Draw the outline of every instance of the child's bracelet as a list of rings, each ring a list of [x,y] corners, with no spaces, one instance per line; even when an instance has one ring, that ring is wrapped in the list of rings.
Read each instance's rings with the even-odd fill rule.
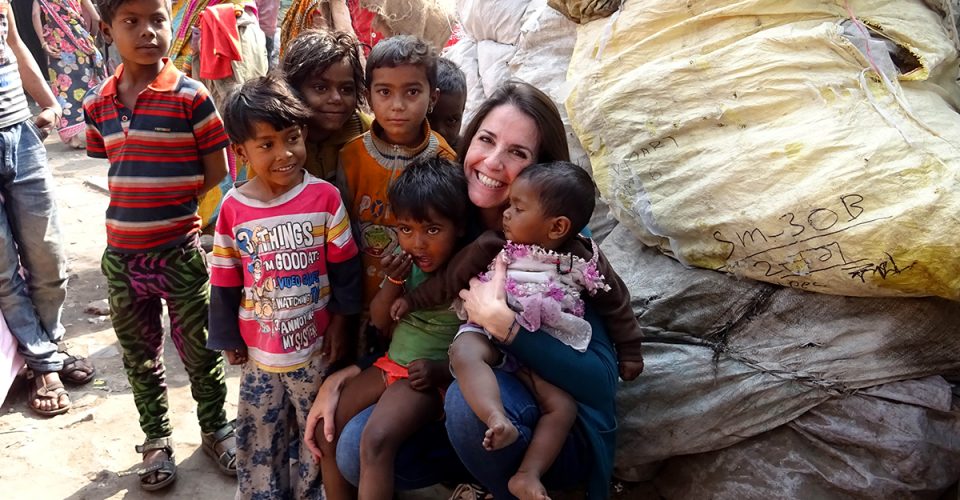
[[[402,286],[404,285],[406,280],[398,280],[388,275],[385,275],[387,280],[391,283],[398,286]]]

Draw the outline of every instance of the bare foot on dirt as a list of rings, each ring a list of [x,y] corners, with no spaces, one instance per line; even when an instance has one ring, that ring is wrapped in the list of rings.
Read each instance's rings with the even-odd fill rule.
[[[499,450],[515,442],[519,436],[519,432],[515,426],[502,414],[495,414],[490,416],[488,423],[488,427],[483,440],[483,447],[489,451]]]
[[[546,490],[544,486],[536,475],[527,472],[519,471],[511,477],[508,483],[508,489],[510,493],[522,500],[550,500]]]

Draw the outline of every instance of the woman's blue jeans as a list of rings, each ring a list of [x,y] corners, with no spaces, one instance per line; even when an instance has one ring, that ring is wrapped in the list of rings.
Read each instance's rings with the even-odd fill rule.
[[[495,369],[507,415],[521,433],[515,444],[490,453],[481,446],[486,427],[476,416],[467,404],[456,381],[450,387],[445,396],[446,433],[440,425],[430,425],[405,443],[398,454],[395,469],[395,487],[399,490],[425,487],[443,481],[460,481],[452,464],[461,462],[473,477],[491,491],[497,499],[514,498],[507,489],[508,480],[517,470],[528,446],[540,413],[534,397],[514,375]],[[542,480],[549,489],[568,489],[584,483],[590,468],[590,452],[575,430],[568,438],[554,464]],[[337,461],[341,471],[348,480],[355,485],[359,482],[359,452],[360,435],[372,411],[372,407],[354,417],[341,433],[337,451]]]
[[[53,191],[53,177],[47,163],[46,151],[34,125],[28,120],[0,130],[0,193],[3,199],[0,205],[0,310],[10,330],[18,340],[19,350],[30,368],[42,372],[57,371],[62,368],[64,356],[57,352],[57,344],[64,334],[60,318],[66,294],[67,275]],[[19,270],[21,263],[28,272],[28,282],[21,277]]]

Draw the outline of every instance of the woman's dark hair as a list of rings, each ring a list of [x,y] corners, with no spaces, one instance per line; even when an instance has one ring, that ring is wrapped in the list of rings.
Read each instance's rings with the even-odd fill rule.
[[[276,130],[282,130],[294,125],[304,125],[312,114],[306,106],[293,92],[287,83],[278,74],[272,73],[266,76],[245,81],[242,86],[227,96],[224,103],[223,116],[224,125],[228,136],[234,144],[240,144],[254,137],[254,122],[269,123]]]
[[[436,51],[427,43],[414,35],[397,35],[382,41],[375,45],[368,56],[365,73],[365,82],[368,89],[372,86],[372,76],[375,69],[386,67],[396,67],[404,65],[411,65],[421,67],[425,72],[431,92],[437,85],[437,58]]]
[[[535,87],[525,82],[517,80],[508,80],[500,85],[478,108],[465,130],[459,143],[458,158],[464,158],[472,140],[486,116],[494,109],[503,105],[512,105],[531,118],[540,130],[539,147],[534,160],[538,162],[570,161],[566,132],[560,114],[550,97]]]
[[[583,169],[568,161],[554,161],[556,162],[534,164],[523,169],[513,182],[523,180],[534,189],[539,190],[539,200],[542,213],[549,217],[566,216],[571,222],[570,236],[581,232],[589,221],[595,208],[596,187],[590,175]]]
[[[468,218],[468,211],[471,207],[467,193],[467,185],[463,168],[452,161],[437,157],[433,157],[412,163],[405,169],[390,188],[388,194],[390,209],[396,217],[409,217],[419,221],[425,221],[429,219],[431,211],[451,221],[458,227],[464,227]]]
[[[309,78],[324,71],[332,65],[346,59],[351,68],[357,92],[357,102],[359,107],[365,100],[365,87],[364,74],[360,59],[360,45],[357,39],[351,34],[339,31],[307,30],[298,35],[285,49],[284,56],[279,66],[295,93],[302,98],[300,89]]]
[[[457,94],[466,95],[466,81],[464,72],[452,61],[443,57],[439,57],[437,61],[437,79],[436,88],[443,94]]]

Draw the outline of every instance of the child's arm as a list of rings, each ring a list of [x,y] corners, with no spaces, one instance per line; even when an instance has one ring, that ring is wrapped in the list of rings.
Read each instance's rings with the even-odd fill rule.
[[[203,194],[220,184],[228,172],[226,150],[225,148],[203,156],[202,160],[204,175],[204,182],[199,194]]]
[[[409,304],[409,309],[414,310],[427,309],[450,304],[458,295],[460,291],[468,286],[470,279],[485,271],[502,249],[506,242],[499,233],[492,231],[486,231],[473,242],[469,244],[455,254],[444,268],[422,283],[414,290],[406,294],[405,298]]]
[[[208,337],[206,345],[208,349],[227,351],[232,365],[235,359],[228,353],[241,351],[245,354],[246,346],[240,333],[239,314],[243,297],[243,272],[240,250],[233,236],[233,231],[231,203],[229,198],[222,208],[215,228],[214,246],[209,259],[211,278],[210,303],[208,313]]]
[[[508,482],[508,487],[511,493],[520,498],[535,498],[546,494],[541,478],[555,461],[568,437],[576,419],[577,413],[576,402],[568,393],[549,383],[527,368],[517,373],[519,377],[532,392],[541,411],[541,415],[535,427],[532,438],[517,472]]]
[[[36,119],[36,126],[41,129],[54,124],[62,114],[62,109],[49,87],[32,55],[22,42],[17,30],[12,5],[6,0],[0,0],[0,9],[5,9],[8,21],[7,44],[16,57],[18,69],[24,90],[31,96],[42,109]],[[42,37],[42,32],[37,34]]]
[[[198,83],[199,87],[192,103],[191,123],[196,144],[203,168],[204,179],[198,195],[202,195],[220,183],[227,174],[227,161],[225,148],[230,144],[225,132],[222,121],[206,88]]]
[[[634,380],[643,370],[642,343],[643,334],[637,321],[630,303],[631,296],[628,288],[606,259],[605,255],[598,250],[598,271],[603,275],[610,290],[606,291],[598,291],[594,296],[589,298],[597,313],[603,318],[609,337],[616,347],[620,376],[625,380]]]
[[[325,252],[328,278],[331,286],[331,296],[327,306],[332,315],[331,326],[324,336],[324,350],[328,355],[327,364],[335,364],[348,354],[347,318],[360,313],[362,309],[362,268],[361,259],[351,231],[350,223],[338,191],[334,187],[326,185],[330,191],[326,198],[326,206],[324,210],[333,215],[326,218],[325,237]]]
[[[380,289],[371,301],[370,308],[371,323],[381,332],[389,332],[396,318],[391,315],[391,308],[395,301],[402,297],[404,290],[403,284],[409,276],[412,266],[412,259],[407,253],[388,255],[381,259],[381,265],[386,277]]]

